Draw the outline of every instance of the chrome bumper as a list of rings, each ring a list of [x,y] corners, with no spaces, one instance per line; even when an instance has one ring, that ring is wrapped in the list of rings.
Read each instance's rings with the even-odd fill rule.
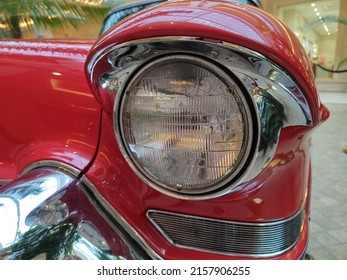
[[[150,257],[144,249],[130,236],[126,230],[103,209],[86,185],[78,179],[59,170],[46,168],[41,168],[29,172],[18,179],[0,188],[0,259],[113,259],[149,259]]]

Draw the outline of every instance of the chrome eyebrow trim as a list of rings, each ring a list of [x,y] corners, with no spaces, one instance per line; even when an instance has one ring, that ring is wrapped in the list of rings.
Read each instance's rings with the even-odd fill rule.
[[[280,133],[283,128],[293,126],[312,126],[312,116],[309,104],[299,87],[289,75],[276,64],[257,52],[237,45],[224,42],[217,42],[188,37],[160,37],[131,41],[110,47],[97,57],[91,68],[92,78],[98,80],[99,94],[114,95],[115,102],[114,111],[114,124],[116,137],[123,154],[134,171],[139,174],[139,172],[129,159],[126,151],[122,144],[119,126],[117,118],[117,109],[127,84],[133,75],[146,64],[162,57],[173,55],[185,55],[196,56],[214,63],[236,77],[244,93],[251,101],[256,115],[254,123],[255,130],[253,136],[255,134],[253,151],[249,156],[248,164],[234,181],[228,183],[223,187],[213,192],[193,195],[179,193],[161,188],[149,179],[145,179],[146,183],[166,194],[178,198],[196,200],[209,199],[225,195],[240,188],[247,182],[255,178],[267,166],[274,156],[278,145]],[[94,68],[101,62],[110,64],[110,69],[98,77],[94,77]]]

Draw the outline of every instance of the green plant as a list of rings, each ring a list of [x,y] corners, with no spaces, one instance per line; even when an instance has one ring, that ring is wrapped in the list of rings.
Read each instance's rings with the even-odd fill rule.
[[[26,26],[26,28],[32,29],[34,25],[39,27],[62,28],[69,26],[76,28],[82,23],[87,20],[91,20],[95,21],[102,20],[105,15],[110,8],[107,6],[102,6],[98,5],[101,1],[61,0],[0,0],[0,24],[7,28],[12,38],[21,38],[22,34],[22,26]]]

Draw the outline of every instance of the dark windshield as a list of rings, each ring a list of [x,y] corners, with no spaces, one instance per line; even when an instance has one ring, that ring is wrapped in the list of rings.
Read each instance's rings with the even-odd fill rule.
[[[255,6],[260,7],[261,7],[261,5],[260,1],[256,0],[235,0],[235,2],[239,2]]]
[[[134,13],[143,9],[148,8],[165,1],[161,0],[158,1],[140,1],[136,3],[135,3],[131,6],[129,5],[117,8],[111,11],[105,19],[103,27],[101,31],[101,34],[108,30],[111,27],[124,18]]]
[[[166,1],[164,0],[144,0],[142,1],[138,1],[134,3],[126,5],[122,5],[112,10],[109,13],[105,19],[104,22],[102,29],[100,33],[101,34],[105,32],[109,29],[114,25],[126,17],[130,15],[143,9],[148,8],[155,5]],[[259,7],[261,7],[260,1],[256,0],[234,0],[234,2],[239,2]]]

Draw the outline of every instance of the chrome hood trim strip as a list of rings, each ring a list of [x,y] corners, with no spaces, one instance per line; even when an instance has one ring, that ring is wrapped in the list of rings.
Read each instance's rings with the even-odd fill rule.
[[[112,222],[116,224],[121,228],[125,230],[127,234],[129,234],[134,241],[146,252],[151,259],[155,259],[157,260],[162,259],[146,242],[124,218],[106,201],[104,197],[102,197],[96,188],[90,180],[84,175],[81,179],[84,184],[90,193],[95,197],[94,201],[98,203],[99,207],[101,207],[105,216],[106,214]]]
[[[5,179],[0,179],[0,187],[4,186],[5,185],[10,182],[11,182],[11,180]]]
[[[53,160],[44,160],[40,161],[34,162],[33,163],[29,165],[20,172],[19,177],[27,173],[32,170],[40,168],[47,168],[60,170],[60,171],[76,178],[80,177],[82,173],[81,170],[77,169],[74,167],[65,163]]]

